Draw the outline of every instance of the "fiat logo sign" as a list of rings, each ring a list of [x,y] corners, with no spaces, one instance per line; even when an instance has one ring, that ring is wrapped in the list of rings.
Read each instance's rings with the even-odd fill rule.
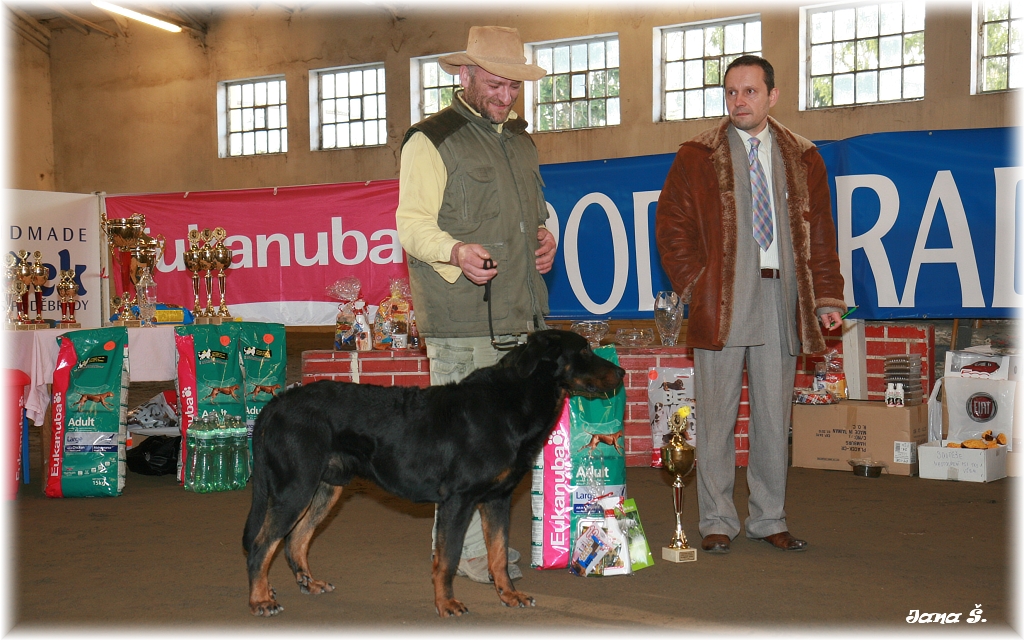
[[[980,392],[972,395],[968,398],[966,406],[967,414],[973,421],[981,423],[987,422],[993,419],[997,412],[997,405],[993,397],[986,393]]]

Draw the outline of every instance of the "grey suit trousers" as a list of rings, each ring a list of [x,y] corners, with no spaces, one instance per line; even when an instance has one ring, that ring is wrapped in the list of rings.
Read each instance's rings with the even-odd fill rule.
[[[796,357],[791,354],[779,320],[783,313],[780,280],[762,279],[760,288],[764,312],[764,344],[758,345],[726,347],[719,351],[694,349],[695,371],[697,490],[700,515],[699,530],[702,537],[711,534],[723,534],[733,538],[739,534],[740,526],[734,502],[735,460],[734,430],[740,404],[744,364],[747,369],[750,412],[747,481],[749,490],[748,513],[744,528],[748,538],[761,538],[787,530],[784,507],[788,464],[788,438]],[[734,322],[745,322],[753,319],[735,318]]]

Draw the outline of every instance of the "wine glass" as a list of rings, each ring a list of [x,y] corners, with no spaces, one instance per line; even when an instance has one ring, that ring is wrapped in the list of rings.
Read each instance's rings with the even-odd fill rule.
[[[609,325],[603,321],[580,321],[572,324],[570,330],[582,336],[587,339],[591,349],[595,349],[599,347],[601,339],[609,332]]]

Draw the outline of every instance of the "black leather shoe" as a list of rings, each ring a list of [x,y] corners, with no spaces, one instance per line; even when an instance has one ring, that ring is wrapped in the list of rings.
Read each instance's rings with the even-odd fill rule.
[[[701,549],[711,554],[726,554],[730,552],[730,540],[728,536],[721,534],[711,534],[703,538],[701,545]]]
[[[795,538],[787,531],[782,532],[754,540],[763,541],[770,544],[776,548],[785,551],[802,551],[808,548],[808,542]]]

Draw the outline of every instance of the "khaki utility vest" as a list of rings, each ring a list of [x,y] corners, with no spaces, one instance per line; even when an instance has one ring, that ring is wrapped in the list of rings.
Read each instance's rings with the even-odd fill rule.
[[[484,245],[497,264],[498,274],[491,282],[491,311],[495,335],[521,333],[545,328],[543,317],[549,310],[546,284],[536,268],[534,251],[538,250],[537,229],[548,218],[536,148],[525,130],[526,122],[520,119],[507,121],[500,134],[487,119],[474,114],[456,97],[451,106],[415,125],[407,132],[403,144],[417,131],[424,133],[437,149],[448,172],[443,201],[438,217],[438,226],[459,241]],[[461,274],[455,283],[448,283],[428,264],[407,255],[413,301],[418,329],[424,337],[471,337],[489,335],[487,303],[483,301],[485,287],[476,285]]]

